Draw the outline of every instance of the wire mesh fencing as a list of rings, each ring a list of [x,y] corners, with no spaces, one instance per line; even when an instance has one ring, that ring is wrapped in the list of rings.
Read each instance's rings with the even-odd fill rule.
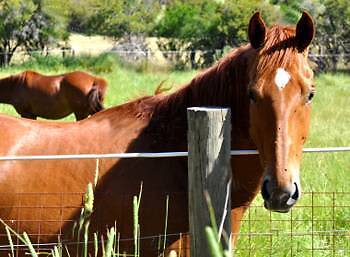
[[[287,214],[269,212],[263,206],[260,196],[247,211],[244,217],[235,250],[235,257],[248,256],[350,256],[350,192],[306,192],[296,206]],[[14,220],[5,220],[5,222],[16,230],[26,223],[36,224],[39,234],[29,235],[36,240],[32,241],[34,247],[40,251],[52,249],[55,243],[45,243],[45,237],[49,236],[39,233],[44,226],[52,222],[61,224],[74,221],[63,219],[64,212],[73,208],[82,207],[71,203],[75,197],[83,203],[83,193],[63,194],[15,194],[15,197],[19,197],[23,200],[15,208],[19,217],[29,209],[37,213],[37,219],[33,220],[20,219]],[[139,238],[141,244],[149,242],[159,249],[160,254],[163,250],[160,246],[164,244],[164,240],[170,240],[188,235],[186,233],[180,234],[169,233],[165,234],[151,235]],[[44,220],[45,208],[52,208],[58,211],[56,216]],[[176,252],[186,252],[188,244],[183,243],[175,245],[172,249]],[[28,248],[17,239],[13,243],[16,251],[24,251]],[[62,231],[53,231],[50,236],[57,237],[58,242],[62,237]],[[0,255],[10,249],[9,244],[2,244],[0,248]],[[62,244],[69,245],[83,244],[82,242],[61,240]],[[121,235],[121,242],[133,241],[133,238],[126,238]],[[44,208],[44,202],[55,200],[53,204]],[[3,233],[1,237],[7,237]]]
[[[256,203],[248,209],[243,221],[241,230],[235,252],[237,256],[324,256],[350,256],[350,192],[306,192],[303,196],[298,204],[287,214],[274,213],[266,211],[261,203],[261,199],[257,199]]]

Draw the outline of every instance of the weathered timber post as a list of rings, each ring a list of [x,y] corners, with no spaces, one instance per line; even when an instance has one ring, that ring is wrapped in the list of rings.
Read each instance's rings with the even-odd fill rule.
[[[210,108],[199,108],[196,107],[187,109],[188,127],[188,164],[189,208],[189,213],[191,257],[210,257],[208,242],[205,231],[205,226],[211,226],[208,207],[204,192],[208,192],[214,210],[219,232],[222,230],[226,237],[230,237],[231,231],[231,190],[231,167],[230,163],[231,135],[231,114],[230,109]],[[227,240],[221,239],[224,249],[228,249]]]

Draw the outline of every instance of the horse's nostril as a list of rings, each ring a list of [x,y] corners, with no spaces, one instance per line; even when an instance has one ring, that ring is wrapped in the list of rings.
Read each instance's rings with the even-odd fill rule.
[[[288,192],[284,192],[280,193],[279,197],[280,203],[285,203],[291,198],[291,194]]]
[[[263,196],[264,200],[269,200],[270,198],[270,194],[267,188],[267,186],[269,182],[267,179],[263,182],[261,193],[262,193],[262,198]]]
[[[299,191],[298,186],[295,182],[294,184],[295,188],[295,192],[294,193],[291,197],[292,199],[297,200],[298,200],[299,196]]]

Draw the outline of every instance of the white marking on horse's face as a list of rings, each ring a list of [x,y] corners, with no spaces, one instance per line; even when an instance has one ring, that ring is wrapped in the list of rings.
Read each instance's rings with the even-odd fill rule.
[[[279,90],[281,90],[286,86],[290,79],[291,78],[289,73],[282,68],[278,68],[276,72],[275,79],[275,83]]]

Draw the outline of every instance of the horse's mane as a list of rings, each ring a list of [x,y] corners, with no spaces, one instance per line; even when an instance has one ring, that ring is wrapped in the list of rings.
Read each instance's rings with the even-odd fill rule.
[[[214,106],[227,107],[231,108],[234,133],[243,133],[244,137],[248,135],[249,119],[249,100],[247,96],[248,84],[250,81],[249,72],[264,72],[268,69],[276,69],[279,67],[285,67],[297,50],[295,39],[295,29],[286,26],[274,25],[268,30],[264,47],[257,51],[248,44],[233,50],[211,67],[203,71],[188,83],[181,86],[177,91],[167,94],[162,93],[151,96],[140,98],[120,106],[122,108],[128,109],[128,113],[132,113],[137,117],[147,117],[151,120],[146,130],[161,134],[166,130],[163,126],[169,126],[168,130],[173,130],[175,135],[177,130],[182,133],[187,129],[186,116],[186,108],[193,106]],[[253,58],[258,61],[254,71],[248,70],[255,67],[250,67]]]

